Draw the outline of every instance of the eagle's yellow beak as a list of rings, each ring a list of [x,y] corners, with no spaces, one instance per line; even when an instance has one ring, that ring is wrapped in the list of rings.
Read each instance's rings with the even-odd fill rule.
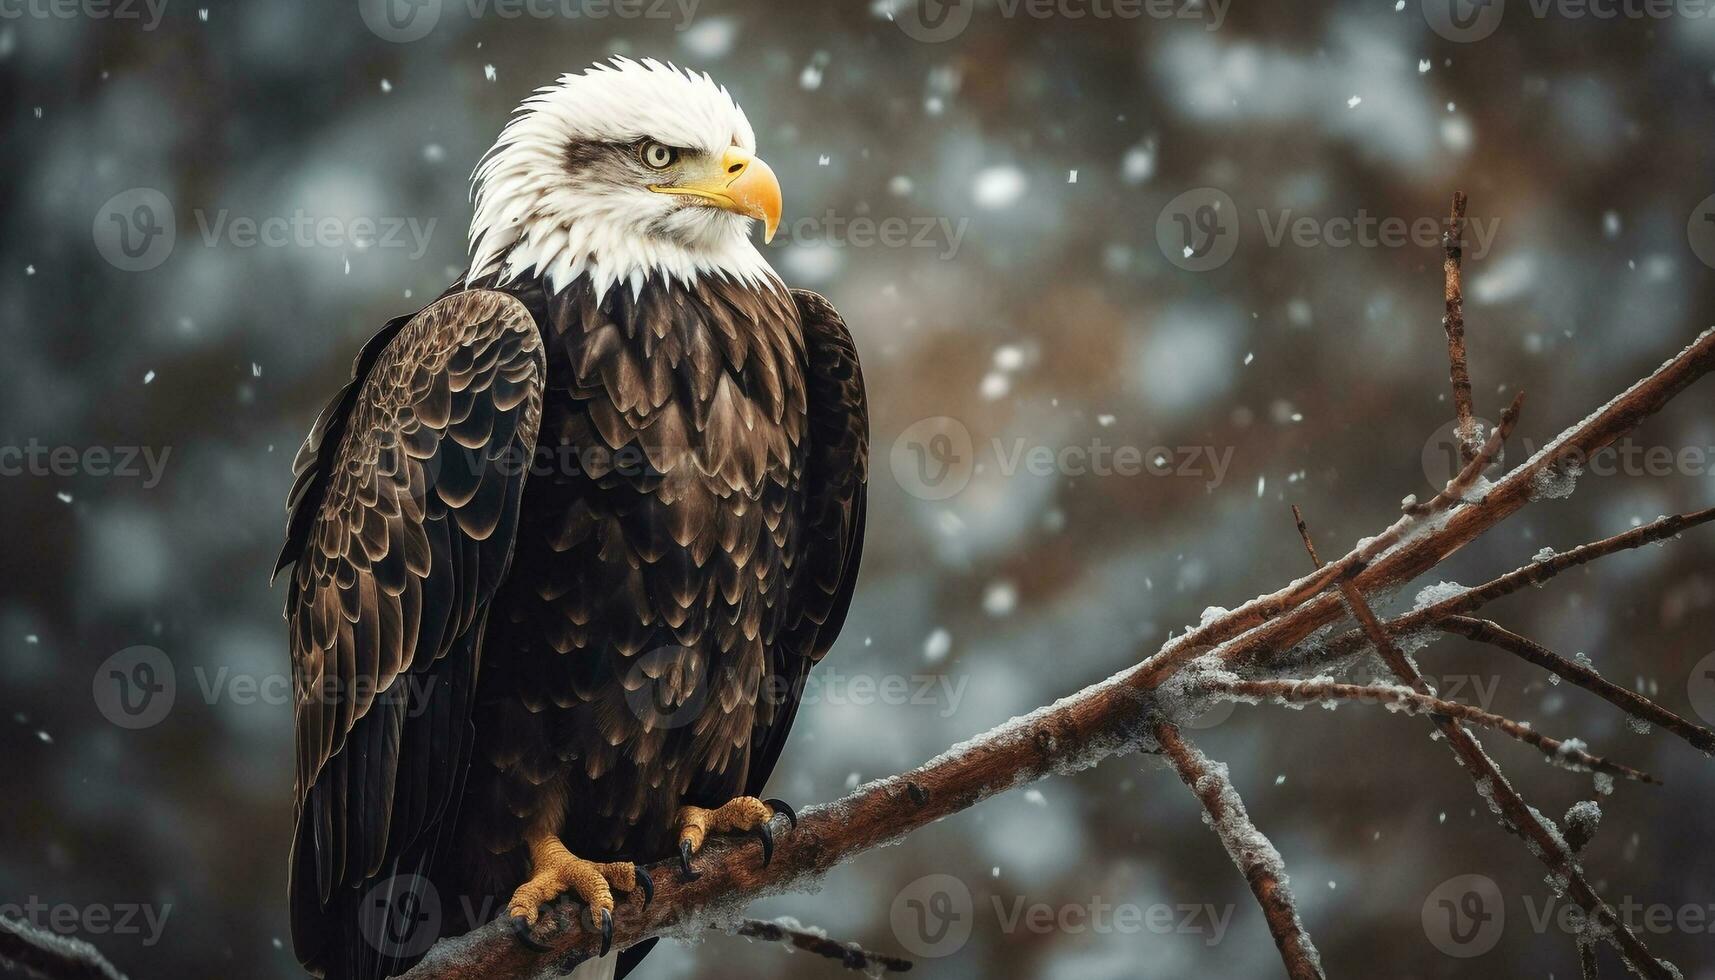
[[[765,242],[771,242],[777,229],[782,211],[782,191],[772,168],[750,151],[734,146],[724,152],[715,171],[707,176],[673,185],[650,185],[650,189],[657,192],[694,197],[716,207],[763,221]]]

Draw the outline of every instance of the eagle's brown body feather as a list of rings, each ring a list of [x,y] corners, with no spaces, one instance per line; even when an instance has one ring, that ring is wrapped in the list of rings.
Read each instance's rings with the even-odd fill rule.
[[[819,296],[716,279],[611,289],[599,304],[586,279],[550,295],[542,282],[461,284],[408,324],[391,323],[305,445],[285,561],[298,560],[288,612],[299,692],[299,833],[294,859],[294,940],[305,963],[345,976],[398,967],[413,951],[376,952],[354,942],[349,921],[361,893],[389,875],[412,874],[433,882],[448,932],[491,914],[528,872],[520,842],[528,830],[554,830],[580,858],[652,861],[672,852],[675,810],[758,793],[774,764],[808,670],[830,646],[850,600],[862,530],[868,427],[856,357],[844,325]],[[305,695],[322,675],[344,676],[356,691],[366,671],[377,679],[375,704]]]

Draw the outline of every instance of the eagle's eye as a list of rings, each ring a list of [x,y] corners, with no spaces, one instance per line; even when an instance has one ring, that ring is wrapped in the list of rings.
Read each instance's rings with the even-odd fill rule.
[[[678,150],[654,140],[644,140],[640,146],[639,151],[640,158],[645,165],[656,170],[662,170],[673,164],[678,158]]]

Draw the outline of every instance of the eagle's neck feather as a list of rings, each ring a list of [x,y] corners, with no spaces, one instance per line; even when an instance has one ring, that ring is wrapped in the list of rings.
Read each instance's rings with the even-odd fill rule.
[[[722,213],[706,237],[691,243],[643,231],[625,219],[624,202],[585,192],[575,194],[538,178],[533,170],[514,160],[529,159],[522,146],[504,143],[479,170],[470,235],[471,263],[466,277],[469,282],[493,276],[498,284],[539,277],[556,293],[587,276],[598,303],[616,285],[630,286],[634,299],[651,277],[692,286],[704,279],[719,279],[754,287],[779,287],[780,279],[747,235],[751,221]]]

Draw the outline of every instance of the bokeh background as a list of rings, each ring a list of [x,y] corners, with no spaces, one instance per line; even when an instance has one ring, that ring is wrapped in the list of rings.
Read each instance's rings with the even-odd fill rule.
[[[1404,494],[1430,491],[1450,418],[1435,240],[1346,242],[1339,219],[1436,221],[1460,188],[1493,238],[1470,252],[1468,314],[1479,411],[1493,418],[1519,388],[1531,394],[1515,460],[1714,324],[1715,21],[1704,7],[1464,6],[1457,22],[1434,0],[1135,5],[1105,0],[908,6],[708,0],[627,9],[601,2],[400,1],[393,18],[368,0],[135,4],[16,2],[0,14],[0,200],[0,464],[0,903],[93,940],[135,977],[295,977],[284,904],[292,767],[280,588],[269,589],[293,451],[361,344],[386,318],[415,309],[463,269],[469,172],[520,99],[558,74],[617,53],[706,68],[738,95],[787,191],[787,224],[769,254],[788,280],[828,294],[853,326],[868,376],[875,444],[864,574],[851,618],[775,777],[776,795],[824,801],[1135,662],[1214,605],[1233,606],[1306,570],[1287,504],[1302,503],[1327,554],[1386,525]],[[930,946],[919,972],[939,978],[1151,978],[1275,976],[1279,959],[1240,879],[1173,774],[1133,756],[995,800],[840,869],[815,894],[757,903],[885,951]],[[1198,730],[1286,857],[1304,916],[1334,975],[1395,978],[1575,976],[1577,956],[1540,865],[1498,827],[1426,723],[1374,709],[1237,708]],[[1657,772],[1666,787],[1617,787],[1588,860],[1593,879],[1689,977],[1715,978],[1715,773],[1697,751],[1491,652],[1448,640],[1421,655],[1444,689]],[[1715,539],[1709,531],[1619,557],[1493,608],[1496,618],[1703,723],[1715,723]],[[1715,499],[1715,429],[1707,381],[1634,436],[1635,460],[1532,507],[1392,602],[1443,579],[1474,583],[1532,557]],[[836,977],[838,965],[719,935],[656,952],[638,977]],[[134,729],[104,690],[108,658],[140,646],[161,651],[171,668],[170,710]],[[1593,782],[1491,738],[1492,751],[1545,814],[1597,795]],[[1475,891],[1483,918],[1453,924],[1441,902]],[[255,243],[245,227],[300,218],[302,231]],[[1053,455],[1047,468],[1013,463],[1019,450]]]

